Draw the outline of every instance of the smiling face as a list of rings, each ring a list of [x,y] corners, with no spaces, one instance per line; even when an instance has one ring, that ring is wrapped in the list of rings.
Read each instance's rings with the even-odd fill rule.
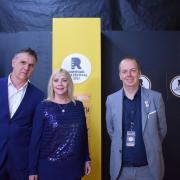
[[[20,53],[15,56],[12,61],[12,66],[13,68],[11,78],[15,81],[19,81],[23,83],[27,81],[31,76],[35,67],[36,61],[36,60],[33,56],[28,54],[29,53],[24,52],[22,53]]]
[[[47,99],[54,101],[56,98],[56,100],[60,98],[73,100],[73,88],[74,90],[73,82],[71,76],[68,71],[67,71],[64,69],[60,69],[55,71],[54,71],[51,76],[49,80],[48,87],[48,92]]]
[[[59,96],[64,96],[64,97],[68,96],[68,87],[69,83],[68,82],[68,78],[64,75],[66,74],[60,73],[62,74],[55,74],[52,81],[52,85],[54,94],[54,97]]]
[[[133,59],[127,59],[129,58],[122,60],[119,66],[119,76],[123,83],[123,87],[126,88],[137,88],[139,85],[139,80],[141,73],[139,68],[138,67],[137,62]]]

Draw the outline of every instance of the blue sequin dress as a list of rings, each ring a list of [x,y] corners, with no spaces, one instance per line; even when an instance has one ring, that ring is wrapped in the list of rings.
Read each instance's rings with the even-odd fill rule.
[[[85,115],[83,106],[80,101],[72,102],[72,101],[67,104],[58,104],[51,101],[45,101],[41,102],[37,108],[33,122],[33,127],[29,153],[29,175],[38,175],[40,180],[71,180],[82,177],[84,174],[84,162],[90,160],[89,156],[88,143],[87,131]]]

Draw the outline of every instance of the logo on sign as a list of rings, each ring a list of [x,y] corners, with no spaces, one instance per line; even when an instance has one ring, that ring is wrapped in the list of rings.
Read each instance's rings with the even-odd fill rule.
[[[146,76],[145,75],[141,75],[139,80],[141,87],[143,87],[147,89],[151,89],[151,83],[150,79]]]
[[[170,89],[173,95],[178,96],[176,97],[180,97],[180,76],[178,76],[174,77],[171,81],[170,85]]]
[[[74,83],[77,84],[81,83],[87,80],[89,77],[91,73],[91,65],[90,61],[87,57],[83,55],[78,53],[74,53],[69,55],[64,59],[62,64],[62,68],[66,69],[70,74]]]

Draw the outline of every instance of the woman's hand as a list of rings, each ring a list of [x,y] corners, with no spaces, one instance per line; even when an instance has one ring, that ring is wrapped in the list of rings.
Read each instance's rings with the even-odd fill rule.
[[[90,161],[86,161],[85,164],[85,175],[89,175],[91,172],[91,168]]]
[[[29,180],[38,180],[38,175],[30,175],[29,178]]]

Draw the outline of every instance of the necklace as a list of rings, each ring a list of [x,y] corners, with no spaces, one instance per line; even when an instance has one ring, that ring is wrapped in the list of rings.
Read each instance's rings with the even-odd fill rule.
[[[66,110],[68,103],[66,104],[59,104],[59,108],[60,108],[62,113],[64,114]]]

